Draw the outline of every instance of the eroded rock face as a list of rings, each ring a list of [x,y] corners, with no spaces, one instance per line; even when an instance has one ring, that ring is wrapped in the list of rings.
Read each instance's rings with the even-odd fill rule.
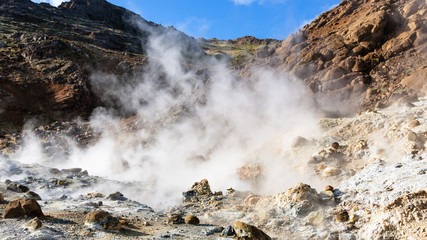
[[[40,206],[35,199],[18,199],[13,201],[9,202],[4,211],[3,218],[12,218],[31,217],[43,217],[44,215],[42,211]]]
[[[231,65],[240,71],[242,76],[247,76],[250,72],[250,66],[271,66],[277,69],[288,71],[299,78],[315,93],[319,107],[323,109],[327,116],[340,116],[357,112],[360,106],[364,109],[372,109],[378,106],[387,106],[402,98],[410,96],[425,96],[427,88],[421,83],[425,72],[427,41],[427,21],[426,2],[421,0],[406,0],[402,1],[388,0],[381,1],[373,0],[344,0],[336,7],[318,16],[315,20],[284,40],[279,42],[247,38],[242,38],[246,44],[257,50],[252,54],[244,54],[244,49],[237,55],[233,52],[228,52],[233,59]],[[239,49],[239,44],[243,40],[225,41],[214,40],[207,40],[214,47],[207,47],[206,53],[222,50],[227,53],[227,48]]]
[[[425,66],[426,59],[424,54],[426,45],[425,39],[426,31],[426,2],[417,0],[393,1],[359,0],[355,1],[343,1],[336,7],[329,11],[322,14],[311,23],[302,28],[300,32],[289,37],[275,52],[280,58],[284,59],[284,66],[311,86],[312,90],[318,93],[320,106],[327,110],[330,100],[339,100],[342,107],[338,106],[342,113],[353,109],[345,110],[347,102],[359,102],[366,107],[372,107],[378,101],[388,105],[395,100],[390,97],[395,91],[399,91],[406,95],[414,93],[425,95],[421,91],[410,86],[405,87],[401,85],[403,79]],[[364,93],[369,89],[369,95]],[[409,73],[408,69],[413,69]]]

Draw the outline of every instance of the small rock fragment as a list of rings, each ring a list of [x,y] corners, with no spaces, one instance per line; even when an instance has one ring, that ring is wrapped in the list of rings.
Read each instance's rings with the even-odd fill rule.
[[[317,226],[321,224],[324,220],[324,216],[321,212],[317,211],[312,211],[306,218],[308,223],[312,225]]]
[[[217,233],[221,233],[224,229],[223,227],[210,227],[210,228],[206,230],[205,235],[207,236],[212,235]]]
[[[331,148],[337,150],[338,150],[340,146],[338,142],[335,142],[331,144]]]
[[[409,130],[407,137],[408,140],[411,141],[415,141],[413,142],[417,141],[418,137],[414,132],[410,131]]]
[[[200,221],[197,217],[193,215],[188,215],[190,216],[186,216],[185,219],[185,223],[188,224],[197,225],[201,222]]]
[[[26,194],[28,197],[33,198],[37,200],[42,200],[40,196],[36,193],[31,191],[28,191]]]
[[[93,193],[89,193],[85,196],[88,198],[102,198],[104,197],[103,194],[96,192],[91,192]]]
[[[28,228],[29,230],[34,231],[41,228],[42,224],[42,222],[36,217],[25,224],[24,227]]]
[[[236,234],[233,227],[232,226],[228,226],[222,231],[222,235],[225,236],[234,236]]]
[[[110,194],[107,198],[112,200],[125,201],[128,199],[125,197],[124,196],[122,193],[118,192]]]
[[[345,222],[349,220],[349,215],[347,211],[346,210],[343,210],[339,211],[336,215],[336,221],[341,222]]]
[[[179,214],[172,214],[169,218],[168,216],[167,223],[172,224],[180,224],[184,222],[184,220],[183,220],[181,215]]]
[[[341,172],[341,170],[337,168],[333,167],[328,167],[323,170],[323,175],[324,177],[335,176],[339,175]]]
[[[358,216],[354,214],[352,214],[349,219],[349,223],[354,224],[357,222],[358,218]]]

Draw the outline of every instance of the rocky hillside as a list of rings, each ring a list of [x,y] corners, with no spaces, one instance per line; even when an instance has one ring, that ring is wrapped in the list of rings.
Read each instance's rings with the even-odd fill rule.
[[[145,20],[141,17],[125,9],[111,4],[104,0],[75,0],[64,3],[57,8],[44,3],[38,4],[34,3],[29,0],[0,0],[0,127],[3,132],[19,130],[25,122],[31,119],[36,119],[43,123],[89,116],[94,107],[104,104],[92,93],[89,77],[92,73],[100,71],[109,73],[126,74],[141,70],[145,63],[145,53],[148,35],[155,33],[170,31],[175,32],[182,40],[188,52],[202,53],[194,39],[171,28],[166,28]]]
[[[424,82],[427,77],[426,62],[427,3],[422,0],[387,1],[367,0],[344,1],[336,7],[322,14],[295,34],[280,42],[269,40],[252,40],[242,41],[238,39],[234,41],[207,40],[212,46],[206,45],[210,51],[222,51],[233,57],[233,66],[241,71],[243,75],[247,73],[249,68],[253,66],[271,66],[277,69],[286,69],[304,81],[318,97],[319,104],[324,110],[335,111],[334,115],[351,114],[359,110],[357,103],[364,109],[371,109],[375,107],[383,107],[399,100],[409,102],[415,100],[417,96],[424,96],[427,92]],[[241,42],[246,42],[237,54],[233,49],[242,46]]]
[[[235,40],[195,39],[176,30],[152,23],[129,11],[102,0],[72,0],[54,8],[47,4],[36,4],[28,0],[0,0],[0,217],[0,239],[222,239],[226,240],[313,239],[349,240],[358,239],[427,239],[427,152],[426,41],[426,0],[345,0],[284,41],[243,37]]]

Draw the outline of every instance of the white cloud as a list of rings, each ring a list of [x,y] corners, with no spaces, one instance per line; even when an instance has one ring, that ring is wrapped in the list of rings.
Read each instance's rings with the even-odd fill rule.
[[[31,0],[36,3],[42,3],[40,2],[47,3],[48,3],[53,6],[57,7],[63,2],[67,2],[70,0]]]
[[[255,2],[256,2],[261,5],[261,4],[270,3],[283,3],[287,0],[230,0],[232,1],[236,4],[234,5],[249,5]]]

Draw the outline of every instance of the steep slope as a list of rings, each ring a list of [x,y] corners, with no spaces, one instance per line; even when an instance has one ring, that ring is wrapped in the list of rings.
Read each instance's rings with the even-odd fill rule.
[[[303,80],[318,97],[319,104],[325,110],[334,111],[339,115],[351,114],[358,110],[360,105],[365,109],[386,106],[400,99],[404,101],[413,101],[418,96],[424,96],[427,92],[424,82],[427,76],[426,42],[427,22],[427,9],[426,2],[422,0],[404,0],[400,1],[392,0],[381,1],[373,0],[356,0],[352,1],[344,0],[336,7],[320,15],[311,23],[305,26],[301,30],[279,43],[261,44],[261,40],[248,42],[253,52],[240,49],[240,54],[233,53],[231,48],[240,45],[231,41],[207,40],[211,45],[206,44],[208,54],[213,50],[222,51],[234,58],[232,66],[241,70],[242,74],[247,74],[249,67],[267,65],[279,69],[285,69]],[[244,56],[247,61],[239,61]]]
[[[147,21],[138,15],[120,7],[111,4],[104,0],[74,0],[64,3],[57,8],[44,3],[38,4],[34,3],[29,0],[0,0],[0,131],[4,132],[21,128],[23,123],[31,119],[37,119],[43,122],[72,119],[79,117],[87,117],[95,107],[103,104],[92,92],[89,77],[94,72],[102,72],[122,74],[140,71],[145,64],[146,58],[145,54],[148,37],[153,34],[167,32],[174,33],[187,52],[198,55],[203,54],[194,39],[172,28],[167,28]]]

